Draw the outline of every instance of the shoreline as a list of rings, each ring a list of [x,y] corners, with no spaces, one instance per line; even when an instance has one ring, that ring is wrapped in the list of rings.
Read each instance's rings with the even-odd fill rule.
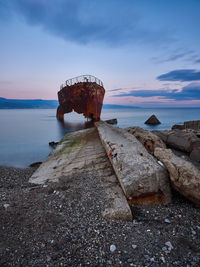
[[[198,266],[200,258],[200,207],[191,202],[173,190],[172,202],[166,205],[148,206],[130,205],[133,216],[133,221],[124,221],[104,218],[101,212],[111,205],[112,200],[106,195],[106,191],[102,184],[110,165],[108,158],[99,143],[98,159],[95,158],[94,163],[82,166],[81,172],[77,170],[53,182],[30,184],[29,179],[38,167],[21,168],[4,166],[0,166],[0,226],[0,237],[0,266],[14,266],[18,265],[27,266],[143,266]],[[81,159],[87,157],[87,153],[94,154],[97,148],[97,139],[93,139],[94,149],[85,142],[85,149],[79,157]]]
[[[0,258],[1,266],[14,266],[18,264],[36,266],[52,265],[61,266],[69,265],[74,266],[90,265],[107,266],[156,266],[164,264],[198,266],[200,241],[198,237],[200,230],[199,220],[200,214],[199,208],[178,194],[173,195],[173,202],[165,206],[144,207],[144,206],[133,207],[134,221],[128,222],[104,219],[100,214],[104,203],[102,197],[104,193],[98,182],[98,175],[94,173],[83,173],[81,177],[73,176],[75,182],[68,185],[57,183],[50,184],[46,187],[29,185],[28,180],[34,170],[30,168],[22,170],[10,167],[0,167],[0,173],[1,185],[0,190],[1,196],[0,210],[1,214],[0,219],[1,227]],[[112,244],[117,248],[114,252],[109,251]],[[170,242],[173,248],[169,251],[166,243]],[[3,204],[10,204],[4,209]],[[87,187],[82,186],[87,184]]]
[[[0,154],[0,163],[12,166],[12,162],[17,165],[22,163],[26,167],[31,163],[38,160],[42,160],[47,157],[50,150],[48,144],[51,141],[58,141],[69,128],[70,131],[82,126],[84,123],[84,119],[73,113],[66,116],[64,125],[58,123],[56,119],[56,115],[54,110],[36,110],[33,111],[29,110],[17,110],[19,111],[12,110],[3,112],[2,110],[0,118],[1,125],[5,126],[1,130],[1,138],[0,145],[1,149]],[[105,109],[102,113],[102,119],[106,119],[118,117],[118,126],[124,128],[136,125],[143,128],[147,127],[144,123],[154,111],[155,114],[161,122],[161,125],[157,128],[164,129],[170,129],[173,124],[182,122],[186,120],[196,120],[200,118],[196,109],[188,111],[188,110],[178,112],[174,110],[168,112],[162,109],[157,110],[135,109],[127,111],[126,109],[115,109],[114,112],[110,109]],[[32,142],[36,136],[40,142]],[[11,133],[11,129],[15,128],[15,132]],[[22,154],[18,159],[19,153]]]
[[[93,129],[72,133],[68,136],[63,138],[60,143],[61,147],[63,142],[67,142],[67,146],[55,149],[51,156],[44,163],[41,178],[36,167],[29,167],[0,166],[0,225],[3,225],[0,229],[0,266],[15,266],[19,264],[23,266],[87,266],[164,266],[198,266],[200,258],[200,207],[186,199],[172,188],[172,202],[168,204],[151,206],[129,204],[133,220],[126,221],[107,218],[101,216],[105,211],[111,209],[114,201],[112,193],[108,196],[106,191],[113,178],[113,169],[99,138],[97,130]],[[126,130],[135,133],[138,128],[133,127]],[[64,171],[63,166],[64,162],[69,172]],[[181,152],[179,157],[187,156]],[[53,164],[54,169],[47,170]],[[59,179],[55,179],[53,175],[58,175]],[[69,154],[69,162],[66,160]],[[188,154],[186,159],[190,160]],[[146,132],[142,128],[142,133]],[[62,153],[64,147],[65,154]],[[52,156],[56,154],[56,159]],[[72,159],[70,155],[75,155]],[[64,159],[63,163],[58,163]],[[105,183],[107,178],[109,182]],[[147,150],[151,147],[147,146]]]

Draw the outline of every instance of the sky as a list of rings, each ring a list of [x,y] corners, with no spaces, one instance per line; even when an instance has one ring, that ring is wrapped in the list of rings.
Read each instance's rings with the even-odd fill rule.
[[[200,107],[200,0],[106,0],[0,0],[0,97],[16,99],[57,99],[57,92],[64,80],[84,74],[91,74],[102,80],[106,91],[104,103],[135,106],[152,107]]]

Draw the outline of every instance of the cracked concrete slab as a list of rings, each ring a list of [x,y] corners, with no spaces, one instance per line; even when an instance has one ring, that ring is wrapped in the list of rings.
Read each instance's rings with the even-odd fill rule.
[[[48,157],[36,171],[29,180],[30,183],[39,184],[43,184],[51,182],[55,182],[59,183],[60,180],[66,179],[73,174],[78,174],[81,178],[81,174],[87,172],[92,177],[93,174],[98,174],[99,182],[104,189],[105,193],[104,197],[105,199],[105,208],[102,212],[102,215],[107,218],[115,219],[128,220],[128,221],[132,220],[132,214],[130,208],[113,170],[112,166],[107,157],[106,152],[99,138],[96,128],[90,128],[92,129],[83,130],[67,134],[59,143],[56,148],[52,151]]]
[[[131,203],[140,205],[159,204],[166,204],[171,202],[171,193],[168,173],[165,167],[159,165],[158,161],[153,156],[149,154],[145,148],[133,135],[122,129],[109,125],[104,122],[97,122],[96,125],[102,142],[107,152],[108,157],[114,169],[125,195]]]

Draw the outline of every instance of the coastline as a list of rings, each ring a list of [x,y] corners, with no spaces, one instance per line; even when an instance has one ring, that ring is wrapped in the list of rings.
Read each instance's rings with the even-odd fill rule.
[[[4,165],[27,166],[31,163],[37,161],[42,161],[47,157],[50,152],[50,149],[48,143],[52,141],[58,141],[68,132],[75,131],[80,129],[86,127],[85,123],[82,116],[75,113],[69,113],[65,119],[64,124],[60,123],[56,120],[56,114],[54,109],[33,109],[13,110],[0,110],[0,124],[4,126],[0,130],[0,134],[1,138],[0,143],[0,165]],[[183,120],[195,120],[199,119],[200,109],[160,109],[113,109],[107,108],[102,111],[102,119],[105,120],[117,117],[118,121],[118,127],[125,128],[135,125],[150,130],[154,130],[144,123],[153,113],[156,115],[161,122],[162,123],[154,128],[158,130],[171,129],[172,125],[183,122]]]
[[[129,222],[102,218],[102,211],[109,201],[102,186],[100,174],[95,169],[85,166],[81,172],[74,173],[56,182],[43,184],[30,184],[29,180],[36,168],[20,168],[0,166],[0,223],[1,227],[0,232],[1,239],[0,244],[0,266],[28,265],[35,266],[83,266],[87,265],[98,266],[160,266],[164,265],[185,266],[198,266],[200,253],[199,249],[200,245],[199,239],[200,227],[200,208],[173,190],[173,202],[163,206],[131,206],[134,220]]]

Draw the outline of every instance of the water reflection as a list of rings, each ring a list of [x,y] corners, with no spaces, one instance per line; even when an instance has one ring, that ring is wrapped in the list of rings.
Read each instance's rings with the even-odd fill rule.
[[[37,161],[43,161],[47,157],[51,150],[48,143],[52,141],[56,142],[60,140],[63,136],[69,132],[89,128],[95,125],[90,121],[86,121],[83,115],[80,115],[74,112],[67,114],[63,122],[57,121],[55,109],[38,109],[10,110],[0,110],[0,165],[9,165],[21,167],[26,167],[30,164]],[[189,120],[199,120],[200,109],[152,109],[144,109],[106,109],[102,110],[102,120],[117,118],[118,120],[118,126],[123,128],[131,126],[139,126],[148,129],[144,122],[154,113],[162,123],[155,128],[160,129],[170,129],[173,124],[179,124]]]
[[[60,134],[63,137],[67,132],[71,132],[80,130],[90,128],[94,126],[94,122],[93,121],[89,121],[88,119],[88,121],[76,122],[72,122],[69,120],[57,120],[57,123]]]

